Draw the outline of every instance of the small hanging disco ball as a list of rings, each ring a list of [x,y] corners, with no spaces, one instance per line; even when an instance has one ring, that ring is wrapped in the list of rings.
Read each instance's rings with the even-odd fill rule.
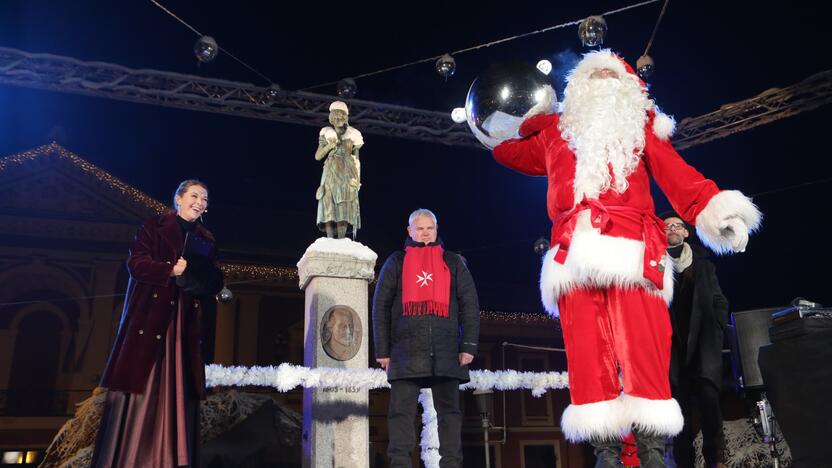
[[[534,252],[540,256],[544,256],[550,249],[550,241],[542,236],[534,242],[533,247]]]
[[[580,40],[585,47],[595,47],[603,44],[607,30],[607,25],[605,19],[601,16],[589,16],[580,23],[578,32]]]
[[[276,99],[279,95],[281,90],[280,86],[278,84],[272,83],[266,90],[266,97],[268,101],[272,101]]]
[[[199,61],[205,63],[210,62],[215,59],[218,54],[219,48],[217,43],[211,36],[201,36],[196,42],[194,46],[194,54]]]
[[[637,61],[636,65],[637,69],[636,70],[638,75],[642,80],[646,80],[654,74],[655,68],[653,59],[648,55],[642,55]]]
[[[556,96],[549,77],[532,65],[514,62],[494,64],[474,80],[469,90],[466,100],[465,111],[469,127],[476,138],[488,148],[492,149],[504,140],[519,137],[518,130],[524,120],[537,114],[549,114],[555,112]]]
[[[233,294],[231,290],[224,286],[221,291],[216,295],[216,299],[218,303],[225,304],[231,303],[233,299]]]
[[[436,72],[446,80],[455,73],[456,67],[455,59],[449,54],[444,54],[436,61],[435,66]]]
[[[337,85],[336,91],[338,96],[342,98],[349,99],[353,98],[356,94],[357,90],[357,85],[354,79],[350,78],[346,78],[339,81]]]

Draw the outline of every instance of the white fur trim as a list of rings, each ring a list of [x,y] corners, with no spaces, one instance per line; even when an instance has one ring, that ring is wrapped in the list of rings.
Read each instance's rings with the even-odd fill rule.
[[[627,427],[632,426],[642,432],[654,435],[673,436],[681,432],[684,422],[680,407],[675,399],[655,400],[623,394],[620,398],[624,412],[622,418]]]
[[[364,142],[361,132],[354,128],[355,127],[348,126],[344,134],[343,139],[350,140],[352,141],[355,148],[359,148],[363,146]],[[337,140],[337,134],[334,128],[330,127],[324,127],[319,131],[319,136],[322,136],[329,141],[333,141]]]
[[[717,254],[723,254],[732,252],[731,239],[722,235],[721,229],[725,227],[725,221],[731,218],[740,218],[749,229],[749,233],[753,233],[759,228],[762,218],[762,214],[754,203],[747,197],[739,191],[733,190],[725,190],[718,193],[710,199],[705,207],[696,218],[696,231],[702,242]]]
[[[675,130],[676,123],[673,117],[661,112],[656,108],[655,111],[655,117],[653,123],[653,133],[661,140],[667,140],[672,136]]]
[[[661,297],[669,304],[673,296],[673,273],[671,265],[666,263],[664,273],[664,286],[662,290],[658,290],[653,283],[644,278],[644,242],[625,238],[603,235],[589,223],[589,210],[579,214],[566,261],[563,265],[553,260],[559,246],[554,247],[544,256],[540,279],[541,299],[546,310],[553,316],[560,316],[557,304],[559,298],[576,287],[608,287],[612,285],[643,288]]]
[[[572,442],[587,441],[591,439],[620,439],[629,429],[629,425],[624,417],[626,410],[620,398],[610,400],[578,405],[570,404],[565,410],[561,418],[561,429],[566,439]]]
[[[629,74],[626,68],[619,58],[609,49],[603,49],[601,50],[588,52],[571,72],[567,78],[567,83],[576,78],[588,78],[591,73],[596,69],[601,69],[606,68],[615,71],[621,78]]]

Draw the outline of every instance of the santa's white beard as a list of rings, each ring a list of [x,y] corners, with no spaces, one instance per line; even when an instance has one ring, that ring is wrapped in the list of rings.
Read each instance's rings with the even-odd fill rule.
[[[653,105],[638,83],[626,78],[620,80],[612,78],[600,79],[576,78],[569,83],[565,91],[560,127],[562,135],[576,156],[576,171],[574,183],[575,203],[579,202],[585,197],[594,199],[611,188],[620,193],[625,192],[628,186],[627,177],[637,168],[645,141],[644,128],[647,117],[646,110]]]

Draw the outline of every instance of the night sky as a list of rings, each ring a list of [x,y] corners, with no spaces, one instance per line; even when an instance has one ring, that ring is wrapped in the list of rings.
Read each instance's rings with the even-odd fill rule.
[[[151,106],[0,85],[0,155],[14,154],[58,139],[63,146],[164,202],[181,179],[199,177],[210,185],[212,204],[205,221],[228,250],[292,264],[316,237],[314,196],[322,165],[314,160],[318,128]],[[168,0],[161,3],[286,89],[300,89],[597,14],[634,3],[623,1],[541,2],[407,2],[205,2]],[[417,207],[431,208],[439,216],[440,232],[448,249],[462,251],[477,281],[484,308],[541,311],[536,284],[540,264],[531,242],[550,233],[545,206],[546,180],[519,175],[497,165],[486,150],[452,147],[364,134],[361,199],[363,226],[358,239],[385,257],[403,241],[407,215]],[[720,281],[733,310],[784,305],[797,295],[832,305],[828,279],[830,219],[830,156],[826,144],[832,105],[683,151],[684,158],[725,189],[738,189],[754,197],[765,216],[762,232],[752,238],[746,254],[716,259]],[[678,119],[714,111],[722,105],[752,97],[769,88],[787,86],[832,67],[827,18],[808,4],[762,6],[764,2],[671,1],[650,53],[658,67],[649,89],[658,106]],[[0,3],[0,46],[97,61],[269,85],[222,53],[213,63],[198,66],[191,49],[197,36],[147,0],[124,2],[5,0]],[[358,98],[446,112],[463,104],[469,84],[492,61],[551,59],[557,71],[568,67],[583,50],[573,26],[457,56],[457,73],[445,83],[428,63],[358,81]],[[607,17],[609,30],[605,44],[633,64],[645,47],[662,5],[657,3]],[[655,193],[659,213],[669,206],[660,194]],[[562,78],[553,72],[556,88],[562,89]],[[334,95],[334,86],[313,90]]]

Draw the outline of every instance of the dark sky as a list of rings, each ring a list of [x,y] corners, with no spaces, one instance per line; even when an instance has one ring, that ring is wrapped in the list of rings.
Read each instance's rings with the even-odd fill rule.
[[[314,192],[322,169],[314,159],[318,128],[149,106],[88,97],[0,86],[0,156],[48,143],[57,128],[62,145],[157,198],[167,200],[179,180],[199,176],[211,186],[212,214],[207,223],[233,249],[270,250],[295,260],[316,236]],[[167,1],[162,3],[286,89],[298,89],[534,30],[629,5],[627,1],[538,2],[337,2],[221,2]],[[480,287],[484,307],[539,311],[536,287],[540,261],[532,251],[532,240],[550,233],[545,208],[545,180],[517,175],[497,165],[486,151],[366,135],[362,159],[362,241],[384,257],[402,241],[407,213],[418,207],[432,208],[440,217],[440,231],[449,249],[463,251]],[[828,106],[684,151],[682,156],[721,186],[752,194],[766,216],[762,232],[752,238],[746,254],[716,259],[721,282],[734,310],[785,304],[797,295],[832,304],[828,279],[830,219],[829,153],[825,144],[832,108]],[[652,96],[664,111],[681,118],[700,115],[771,88],[792,85],[815,73],[832,68],[832,55],[822,47],[828,43],[828,21],[806,3],[763,7],[764,2],[671,2],[650,53],[658,69],[650,83]],[[211,64],[197,66],[191,50],[197,36],[146,0],[123,2],[8,0],[0,2],[0,46],[119,64],[133,68],[150,68],[268,85],[261,79],[222,54]],[[507,60],[535,61],[548,57],[557,68],[566,66],[560,59],[584,52],[574,26],[457,56],[457,74],[445,83],[428,63],[358,81],[358,98],[448,112],[463,104],[469,83],[490,63]],[[609,32],[605,44],[634,63],[646,45],[662,4],[657,3],[608,17]],[[656,205],[660,212],[668,206],[659,194]],[[315,91],[332,95],[333,86]]]

